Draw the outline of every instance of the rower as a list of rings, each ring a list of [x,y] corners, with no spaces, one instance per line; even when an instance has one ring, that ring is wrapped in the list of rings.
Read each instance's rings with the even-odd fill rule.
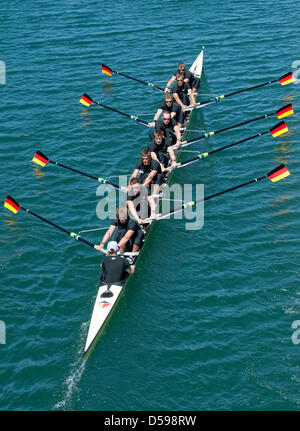
[[[130,180],[130,188],[127,194],[126,202],[130,216],[133,218],[141,225],[143,224],[143,220],[151,216],[153,219],[156,215],[156,205],[155,201],[148,188],[141,184],[138,178],[135,177]]]
[[[184,114],[180,106],[177,102],[174,101],[174,96],[170,93],[166,93],[168,94],[165,94],[164,100],[161,104],[156,113],[153,119],[153,122],[149,123],[150,128],[151,127],[155,127],[155,123],[157,122],[163,111],[166,111],[171,113],[171,118],[175,118],[178,124],[179,128],[181,128],[184,120]]]
[[[163,130],[155,130],[154,133],[154,140],[149,144],[148,149],[150,151],[152,159],[157,160],[160,164],[162,173],[164,173],[168,166],[170,158],[171,160],[171,168],[177,168],[176,157],[172,145],[169,141],[165,140],[164,134]]]
[[[148,188],[150,194],[158,194],[161,185],[163,181],[163,176],[160,165],[158,161],[151,158],[151,154],[147,148],[146,148],[141,151],[141,160],[137,163],[135,168],[130,178],[129,183],[134,178],[138,178],[141,184]]]
[[[179,62],[177,71],[174,73],[168,82],[166,86],[165,91],[166,93],[170,92],[169,88],[170,88],[176,79],[176,74],[179,73],[184,75],[184,82],[187,82],[192,90],[193,94],[198,93],[198,91],[200,84],[200,78],[195,77],[192,72],[186,69],[186,65],[182,62]]]
[[[183,111],[184,110],[189,106],[190,106],[190,100],[192,105],[192,106],[196,106],[196,102],[193,91],[192,90],[189,83],[188,82],[184,82],[184,75],[177,72],[176,77],[176,82],[172,88],[172,92],[175,100],[181,107]]]
[[[135,265],[129,263],[127,259],[124,256],[118,255],[119,247],[117,241],[109,241],[107,248],[107,255],[104,259],[101,265],[102,271],[100,281],[108,285],[124,282],[128,276],[133,274],[135,270]],[[109,289],[108,287],[106,294],[108,297]],[[113,296],[111,293],[109,296]]]
[[[116,209],[116,219],[112,221],[101,242],[99,245],[95,245],[95,249],[96,249],[105,253],[104,246],[106,242],[110,240],[110,239],[117,229],[115,239],[118,244],[120,252],[128,251],[137,252],[142,245],[144,237],[144,233],[137,221],[128,216],[127,206],[122,206]]]
[[[169,144],[180,146],[181,144],[181,133],[180,128],[177,122],[174,118],[171,117],[171,113],[167,111],[163,111],[162,118],[155,122],[155,130],[163,130],[165,139],[171,143]],[[149,135],[152,142],[154,139],[154,133],[152,130]]]

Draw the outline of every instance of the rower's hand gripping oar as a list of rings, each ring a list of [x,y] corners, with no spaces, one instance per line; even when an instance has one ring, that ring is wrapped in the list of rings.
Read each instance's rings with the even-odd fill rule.
[[[168,168],[168,170],[172,170],[177,168],[181,168],[199,160],[201,160],[213,154],[240,144],[254,139],[269,133],[274,137],[277,137],[287,132],[288,128],[285,122],[283,121],[278,123],[270,129],[252,136],[236,142],[216,149],[211,151],[202,153],[190,159],[183,162],[178,163],[176,168]]]
[[[293,108],[291,104],[288,104],[274,112],[262,115],[258,117],[224,128],[220,129],[216,131],[207,132],[193,139],[187,141],[183,141],[181,147],[182,148],[186,147],[203,139],[206,139],[217,134],[219,134],[238,127],[260,120],[270,117],[274,115],[279,119],[281,119],[285,117],[293,114],[294,112]]]
[[[35,213],[30,210],[23,207],[13,198],[9,195],[7,195],[4,203],[4,207],[11,211],[16,215],[20,208],[21,209],[25,212],[32,215],[37,218],[41,220],[58,229],[67,234],[74,239],[79,241],[83,243],[92,248],[96,247],[95,246],[94,244],[86,240],[79,235],[73,232],[71,232],[56,224]]]
[[[102,178],[91,175],[76,169],[67,166],[57,162],[53,161],[41,152],[37,151],[34,156],[32,160],[34,162],[43,168],[47,163],[51,163],[71,171],[82,175],[95,180],[103,184],[107,184],[123,192],[126,192],[123,190],[117,185],[111,182],[107,179]]]
[[[295,79],[291,71],[278,79],[270,81],[250,87],[232,92],[227,94],[220,95],[213,98],[202,101],[200,103],[201,106],[220,101],[220,100],[248,91],[261,87],[275,83],[279,82],[280,84],[284,86],[291,83],[295,81]]]
[[[157,218],[153,219],[149,218],[143,222],[153,222],[168,218],[172,215],[181,212],[185,209],[193,206],[197,204],[214,198],[246,186],[257,182],[267,178],[273,182],[276,182],[290,175],[290,173],[285,165],[281,164],[267,174],[263,176],[249,181],[239,185],[235,186],[200,199],[196,201],[192,201],[184,204],[179,208],[172,211],[168,213],[164,213],[160,214]]]
[[[140,124],[141,124],[147,127],[150,127],[147,121],[143,120],[136,116],[125,113],[116,109],[103,104],[99,102],[95,101],[89,96],[85,93],[84,93],[81,98],[80,101],[84,106],[88,107],[93,103],[99,106],[101,106],[107,109],[120,114],[134,120]]]
[[[160,92],[164,92],[164,89],[154,84],[135,78],[121,72],[116,71],[103,64],[102,65],[102,73],[108,75],[108,76],[112,76],[112,73],[114,73],[122,76],[135,81],[143,84],[154,89],[155,90]]]

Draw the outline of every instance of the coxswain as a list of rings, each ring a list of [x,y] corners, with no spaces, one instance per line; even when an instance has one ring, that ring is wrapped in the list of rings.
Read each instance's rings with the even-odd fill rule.
[[[102,269],[100,280],[101,282],[109,285],[111,284],[124,282],[128,276],[133,274],[135,270],[135,265],[131,265],[125,257],[121,255],[118,255],[119,247],[117,241],[110,241],[107,246],[107,255],[104,259],[101,265]]]
[[[127,194],[126,202],[130,216],[133,218],[141,225],[143,224],[143,220],[151,216],[152,218],[156,217],[156,205],[155,200],[151,194],[148,188],[141,184],[138,178],[135,177],[130,180],[129,186],[130,186],[129,190]]]
[[[128,215],[127,206],[122,206],[116,209],[116,219],[112,221],[101,242],[99,245],[95,245],[96,250],[106,253],[104,246],[107,241],[109,241],[112,236],[116,230],[115,240],[118,243],[119,249],[122,252],[126,251],[135,252],[139,251],[143,242],[144,237],[144,233],[137,221],[132,218]]]
[[[190,106],[190,100],[192,105],[192,106],[196,106],[196,101],[193,93],[189,83],[188,82],[184,82],[184,75],[183,75],[179,73],[177,74],[176,75],[176,82],[172,88],[172,93],[176,102],[180,105],[183,111],[189,106]]]
[[[180,73],[184,75],[184,82],[190,83],[189,84],[191,89],[194,94],[197,93],[200,85],[200,78],[195,77],[192,72],[186,69],[186,65],[182,62],[179,62],[177,71],[174,73],[168,82],[166,86],[165,91],[166,93],[170,92],[170,88],[176,79],[176,73]]]
[[[159,193],[159,188],[163,181],[163,175],[161,171],[160,163],[156,160],[152,159],[151,154],[147,147],[141,151],[141,158],[137,164],[130,178],[129,183],[134,178],[138,178],[141,184],[148,188],[150,195]]]
[[[179,127],[180,128],[181,128],[184,120],[184,114],[180,106],[177,102],[175,102],[173,95],[170,93],[166,93],[168,94],[165,94],[164,100],[161,104],[156,113],[151,123],[148,123],[150,127],[155,127],[155,123],[157,122],[161,115],[164,111],[170,112],[171,116],[171,118],[175,118]]]
[[[169,163],[169,160],[171,160],[171,168],[177,168],[176,157],[172,145],[169,141],[165,140],[164,134],[163,130],[155,130],[154,133],[154,140],[149,144],[148,149],[150,151],[152,159],[157,160],[160,164],[162,172],[164,173],[168,167]]]

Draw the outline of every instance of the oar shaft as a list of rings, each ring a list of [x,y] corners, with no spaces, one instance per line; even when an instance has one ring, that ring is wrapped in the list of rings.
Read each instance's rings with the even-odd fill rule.
[[[208,132],[195,138],[191,140],[189,140],[183,143],[182,147],[184,147],[197,142],[210,136],[212,136],[238,127],[263,119],[267,118],[273,115],[275,115],[275,113],[268,113],[270,114],[265,114],[261,116],[236,124],[220,129],[216,131]]]
[[[153,88],[161,92],[164,92],[164,89],[154,84],[145,82],[145,81],[133,77],[128,75],[121,72],[120,72],[113,70],[113,72],[117,74],[125,77],[130,79],[148,86]]]
[[[113,183],[108,180],[88,174],[79,170],[75,169],[55,161],[49,160],[49,162],[53,164],[69,170],[71,171],[82,175],[95,180],[101,183],[105,183],[108,184],[117,189],[123,191],[119,186]]]
[[[278,80],[272,80],[274,81],[270,81],[260,84],[247,88],[232,92],[224,95],[224,98],[228,97],[248,91],[258,88],[268,85],[278,82]]]
[[[208,151],[208,155],[211,155],[218,152],[232,147],[256,138],[269,133],[269,131],[265,131],[260,133],[259,133],[250,137],[244,139],[228,145],[218,148],[209,152]]]
[[[200,105],[205,105],[207,104],[216,102],[225,98],[231,97],[232,96],[238,94],[255,89],[261,87],[272,84],[278,82],[278,80],[273,80],[267,82],[250,87],[232,92],[224,95],[218,96],[214,98],[205,100],[200,102]]]
[[[266,176],[262,176],[262,177],[255,179],[233,187],[227,189],[208,196],[198,200],[194,202],[190,202],[186,204],[183,204],[180,208],[176,209],[173,211],[168,213],[164,213],[156,219],[152,221],[157,221],[161,219],[163,219],[180,212],[185,209],[189,207],[193,206],[197,204],[214,198],[230,192],[246,186],[262,180],[268,177]]]
[[[75,234],[52,222],[37,214],[32,211],[21,206],[20,208],[24,211],[45,222],[50,225],[67,234],[75,239],[80,241],[84,243],[92,248],[94,248],[94,244],[86,240],[80,236]]]
[[[65,169],[67,169],[73,172],[78,173],[87,177],[98,181],[98,177],[91,175],[76,169],[70,167],[55,161],[49,160],[49,162],[53,164],[61,167]]]
[[[219,130],[218,130],[213,133],[216,134],[224,132],[241,126],[244,125],[267,118],[275,114],[276,113],[269,113],[255,118],[250,120],[245,121]]]
[[[137,117],[123,112],[118,110],[118,109],[110,107],[99,102],[95,101],[92,102],[107,109],[120,114],[129,118],[132,119],[136,120],[137,122],[146,126],[149,127],[148,122],[145,121]]]

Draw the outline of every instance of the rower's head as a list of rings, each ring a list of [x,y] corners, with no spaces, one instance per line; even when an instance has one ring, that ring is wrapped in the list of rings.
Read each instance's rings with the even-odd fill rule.
[[[179,62],[178,65],[178,71],[181,73],[185,73],[186,67],[184,63],[183,62]]]
[[[154,138],[155,142],[157,145],[161,145],[163,142],[164,137],[164,133],[163,130],[158,130],[154,132]]]
[[[107,246],[107,251],[109,255],[116,255],[119,249],[118,243],[115,241],[110,241]]]
[[[151,154],[147,148],[146,148],[141,151],[141,155],[142,163],[146,166],[148,166],[150,164],[151,160]]]
[[[173,103],[173,101],[174,99],[172,94],[171,93],[167,93],[165,96],[165,104],[169,107],[171,107]]]
[[[178,86],[180,86],[181,87],[184,83],[184,75],[180,73],[177,73],[176,75],[176,79]]]
[[[162,119],[164,124],[168,125],[170,123],[171,119],[171,113],[167,111],[164,111],[162,115]]]
[[[131,189],[136,196],[139,192],[140,194],[141,184],[138,178],[135,177],[131,179],[130,182]]]
[[[122,206],[116,209],[116,215],[120,222],[123,224],[127,223],[128,219],[128,213],[127,208],[126,206]]]

